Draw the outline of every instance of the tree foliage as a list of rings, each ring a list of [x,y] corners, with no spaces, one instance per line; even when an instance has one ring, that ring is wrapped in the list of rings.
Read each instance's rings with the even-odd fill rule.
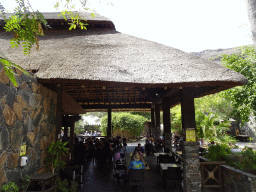
[[[252,112],[256,116],[256,95],[255,91],[256,85],[256,70],[255,66],[256,62],[256,57],[255,48],[252,46],[245,46],[238,48],[240,49],[240,53],[229,55],[221,55],[222,57],[221,61],[224,66],[235,71],[244,75],[248,79],[248,83],[246,85],[242,86],[235,87],[231,89],[226,90],[222,92],[223,97],[231,101],[231,104],[233,108],[232,115],[238,119],[241,119],[243,125],[244,124],[249,121],[249,117]]]
[[[23,52],[25,55],[29,55],[31,51],[33,45],[36,44],[36,50],[39,50],[39,40],[38,35],[44,35],[43,30],[43,25],[46,29],[50,27],[44,17],[43,14],[38,11],[34,11],[28,0],[24,1],[25,0],[16,0],[17,7],[13,10],[13,14],[8,18],[7,18],[5,10],[2,5],[0,14],[4,16],[5,22],[4,29],[8,32],[14,32],[14,38],[10,40],[10,44],[11,44],[13,48],[18,46],[22,43],[23,48]],[[87,29],[86,26],[87,24],[85,19],[81,17],[79,13],[71,10],[75,10],[74,4],[71,6],[72,0],[63,0],[57,1],[54,7],[58,10],[60,3],[63,3],[64,10],[62,10],[58,17],[63,16],[64,19],[69,22],[70,30],[75,29],[78,25],[82,29]],[[1,56],[0,57],[0,62],[3,66],[6,74],[16,87],[17,83],[15,77],[16,74],[14,68],[18,68],[20,70],[24,73],[28,75],[26,71],[19,67],[8,59],[2,52],[0,52]],[[92,12],[91,15],[92,17],[96,17]],[[81,6],[84,6],[83,2]]]
[[[210,95],[200,98],[195,98],[195,115],[197,134],[197,138],[209,138],[213,136],[218,137],[222,137],[226,133],[230,126],[230,122],[229,120],[233,108],[229,105],[229,101],[223,98],[222,95],[218,93],[219,94]],[[180,132],[181,134],[182,128],[182,124],[181,107],[182,106],[178,105],[171,109],[171,122],[172,132]]]
[[[151,119],[151,113],[149,112],[129,112],[134,115],[138,115],[143,116],[149,120]]]
[[[117,113],[112,113],[111,121],[113,121],[111,123],[113,127],[113,131],[114,133],[117,132],[124,135],[133,137],[133,138],[140,135],[142,132],[144,128],[144,123],[148,120],[144,117],[139,115],[134,115],[130,113],[124,112],[121,112]],[[101,119],[101,127],[102,135],[106,135],[107,133],[108,122],[108,118],[109,117],[105,116]]]
[[[7,18],[5,13],[3,13],[3,15],[5,19],[5,24],[4,29],[8,32],[13,32],[14,34],[14,38],[10,40],[10,44],[11,44],[13,48],[19,46],[22,41],[23,47],[23,51],[25,55],[29,55],[32,47],[32,45],[36,44],[37,45],[36,49],[38,50],[39,48],[39,44],[38,35],[44,35],[42,25],[47,26],[47,22],[44,18],[43,14],[38,11],[33,11],[32,7],[30,5],[28,1],[27,5],[25,4],[23,0],[16,0],[17,6],[14,10],[14,13],[8,18]]]
[[[16,78],[16,73],[14,69],[15,69],[15,68],[20,70],[25,74],[29,76],[30,74],[26,71],[24,70],[19,66],[12,62],[6,57],[5,56],[5,55],[0,52],[0,64],[2,64],[4,70],[6,75],[7,75],[12,83],[16,86],[17,86],[17,82],[15,76]]]

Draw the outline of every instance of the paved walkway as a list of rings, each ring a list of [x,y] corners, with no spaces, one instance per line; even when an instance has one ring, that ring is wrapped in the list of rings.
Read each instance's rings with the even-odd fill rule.
[[[253,148],[255,151],[256,149],[256,143],[248,142],[237,142],[237,143],[239,147],[240,148],[244,148],[246,146]]]

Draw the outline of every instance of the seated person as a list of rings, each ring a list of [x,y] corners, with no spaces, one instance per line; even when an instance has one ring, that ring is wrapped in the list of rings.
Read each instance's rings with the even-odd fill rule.
[[[127,146],[127,140],[125,136],[122,138],[123,144],[123,146]]]
[[[133,161],[135,159],[135,155],[138,154],[139,154],[140,160],[141,161],[142,161],[145,167],[146,164],[144,160],[143,155],[142,156],[140,150],[139,152],[137,148],[135,148],[135,150],[132,155],[131,157],[131,161]]]
[[[202,154],[204,152],[205,148],[203,147],[204,143],[203,139],[200,139],[199,142],[199,153]]]
[[[139,143],[138,146],[138,151],[140,151],[143,155],[144,151],[144,148],[140,146],[142,145]]]
[[[141,155],[140,157],[139,153],[135,153],[134,158],[134,160],[130,162],[130,164],[128,168],[131,169],[146,169],[144,168],[148,169],[150,168],[145,167],[143,162],[141,160]]]
[[[80,142],[79,143],[74,145],[73,153],[74,155],[74,164],[78,165],[83,164],[83,162],[85,159],[86,148],[85,147],[82,141]]]
[[[150,135],[150,142],[153,143],[154,139],[153,135]]]
[[[148,139],[146,140],[145,149],[147,156],[151,154],[152,152],[152,148],[151,144],[150,144]]]
[[[162,151],[163,145],[163,141],[164,140],[160,139],[159,140],[156,146],[157,146],[157,152],[160,151]]]
[[[211,141],[209,145],[208,143],[208,146],[215,145],[216,144],[215,141]]]

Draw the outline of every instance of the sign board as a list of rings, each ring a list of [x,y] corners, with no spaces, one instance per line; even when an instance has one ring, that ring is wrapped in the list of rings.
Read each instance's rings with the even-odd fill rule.
[[[195,129],[193,128],[189,129],[186,129],[186,141],[196,141],[196,136]]]
[[[21,145],[20,156],[22,156],[26,155],[26,145],[24,144]]]

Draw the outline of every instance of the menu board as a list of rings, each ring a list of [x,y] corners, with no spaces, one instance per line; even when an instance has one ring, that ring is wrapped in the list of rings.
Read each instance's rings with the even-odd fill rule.
[[[191,128],[192,129],[187,129],[186,132],[186,141],[196,141],[196,138],[195,129]]]
[[[26,155],[26,145],[24,144],[21,145],[20,156],[22,156]]]

